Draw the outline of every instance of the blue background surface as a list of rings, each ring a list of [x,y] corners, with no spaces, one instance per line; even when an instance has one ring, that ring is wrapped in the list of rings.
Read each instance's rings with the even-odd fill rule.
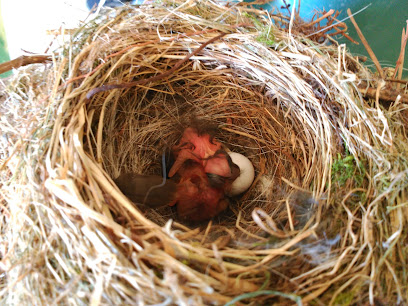
[[[372,1],[362,0],[342,0],[338,1],[322,0],[305,0],[301,2],[300,16],[306,20],[310,20],[315,10],[324,10],[328,11],[331,9],[342,11],[338,17],[339,20],[347,17],[347,9],[350,8],[353,14],[368,5],[369,7],[355,16],[354,17],[370,46],[383,67],[394,67],[400,53],[402,29],[407,26],[406,20],[408,19],[408,0],[376,0]],[[350,20],[347,20],[348,33],[352,38],[360,43],[358,46],[345,39],[339,39],[339,42],[346,43],[350,51],[354,54],[368,56],[368,55],[355,30]],[[282,0],[276,0],[263,7],[270,10],[274,6],[280,10],[284,4]],[[408,67],[408,52],[407,49],[404,63],[405,71],[404,75],[407,75]],[[369,58],[366,64],[373,68],[372,62]],[[287,0],[286,2],[293,5],[294,0]],[[282,10],[282,12],[287,14],[287,10]],[[298,0],[295,5],[297,9]]]

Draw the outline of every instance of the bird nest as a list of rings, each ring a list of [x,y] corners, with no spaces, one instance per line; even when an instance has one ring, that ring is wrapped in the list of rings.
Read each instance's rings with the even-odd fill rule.
[[[207,2],[174,2],[130,7],[108,11],[76,32],[69,45],[55,54],[52,64],[31,66],[20,70],[8,81],[2,94],[1,191],[2,214],[1,293],[2,302],[13,304],[158,304],[163,305],[308,303],[341,304],[383,301],[389,303],[407,301],[406,190],[408,182],[406,122],[403,115],[407,105],[398,100],[385,108],[380,102],[362,98],[361,84],[375,84],[375,77],[342,47],[318,44],[295,30],[292,22],[283,28],[268,12],[237,5],[229,7]],[[249,157],[257,174],[248,192],[231,199],[228,209],[210,221],[195,223],[179,220],[174,208],[169,206],[154,209],[133,203],[124,196],[113,181],[121,173],[162,174],[161,155],[177,142],[183,130],[194,119],[217,127],[215,136],[225,147]]]

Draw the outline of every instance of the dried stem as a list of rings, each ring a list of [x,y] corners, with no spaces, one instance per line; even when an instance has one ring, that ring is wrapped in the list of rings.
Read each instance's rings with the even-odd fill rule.
[[[359,37],[367,51],[369,55],[376,67],[379,74],[382,79],[385,79],[384,74],[384,73],[380,64],[374,53],[368,43],[360,29],[355,20],[352,14],[350,9],[347,9],[347,11],[348,15],[356,30]]]
[[[16,69],[20,67],[32,64],[43,63],[49,62],[53,58],[49,55],[23,55],[17,58],[0,64],[0,74],[4,73],[13,69]]]
[[[405,56],[405,50],[408,38],[408,19],[407,22],[407,28],[402,30],[401,44],[401,48],[400,53],[398,59],[396,63],[395,70],[393,77],[394,78],[395,78],[398,72],[398,79],[402,79],[403,68]],[[400,86],[401,85],[397,84],[397,90],[399,90]]]
[[[381,90],[378,97],[379,99],[380,100],[388,102],[393,102],[397,100],[398,96],[400,97],[402,103],[408,103],[408,94],[403,94],[398,90],[390,88],[386,88]],[[364,95],[368,97],[368,98],[375,99],[377,98],[377,89],[373,88],[371,88],[359,87],[360,92]]]

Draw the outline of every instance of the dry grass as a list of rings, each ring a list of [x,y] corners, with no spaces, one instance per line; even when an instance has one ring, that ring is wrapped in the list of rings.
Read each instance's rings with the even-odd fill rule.
[[[1,104],[1,234],[1,302],[9,304],[178,304],[182,305],[225,304],[232,300],[255,304],[287,303],[342,304],[381,301],[385,303],[408,302],[406,230],[408,169],[407,158],[406,105],[397,101],[386,110],[379,103],[362,99],[357,86],[362,80],[375,84],[373,75],[348,54],[343,46],[324,46],[276,26],[267,12],[238,6],[229,8],[209,2],[174,2],[170,5],[158,4],[114,10],[79,30],[68,47],[57,54],[52,65],[35,65],[19,71],[5,87]],[[122,172],[161,173],[160,155],[174,144],[186,124],[194,118],[205,119],[219,127],[216,137],[232,150],[247,155],[255,165],[257,177],[250,190],[231,204],[230,210],[209,222],[198,224],[181,224],[170,207],[153,210],[131,204],[111,181]],[[170,76],[141,85],[99,92],[87,99],[89,91],[103,85],[134,82],[164,73],[221,31],[227,34],[192,57]]]

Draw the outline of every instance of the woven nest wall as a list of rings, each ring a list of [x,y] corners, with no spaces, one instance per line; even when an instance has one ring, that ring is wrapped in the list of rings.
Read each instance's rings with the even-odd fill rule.
[[[55,55],[53,63],[20,69],[6,85],[2,98],[1,192],[2,198],[1,296],[4,303],[63,304],[158,304],[163,305],[307,303],[330,304],[407,302],[406,187],[408,182],[405,104],[398,101],[385,108],[377,101],[363,99],[360,84],[376,84],[375,76],[347,53],[344,46],[325,46],[308,39],[294,28],[280,28],[267,12],[241,6],[226,7],[209,2],[159,4],[112,10],[80,29],[73,37],[70,45]],[[255,181],[247,192],[231,200],[228,210],[208,222],[190,223],[179,220],[173,207],[153,209],[129,201],[112,181],[121,173],[161,174],[161,154],[174,145],[189,122],[199,119],[217,127],[216,138],[233,151],[244,154],[253,162],[256,173]]]

